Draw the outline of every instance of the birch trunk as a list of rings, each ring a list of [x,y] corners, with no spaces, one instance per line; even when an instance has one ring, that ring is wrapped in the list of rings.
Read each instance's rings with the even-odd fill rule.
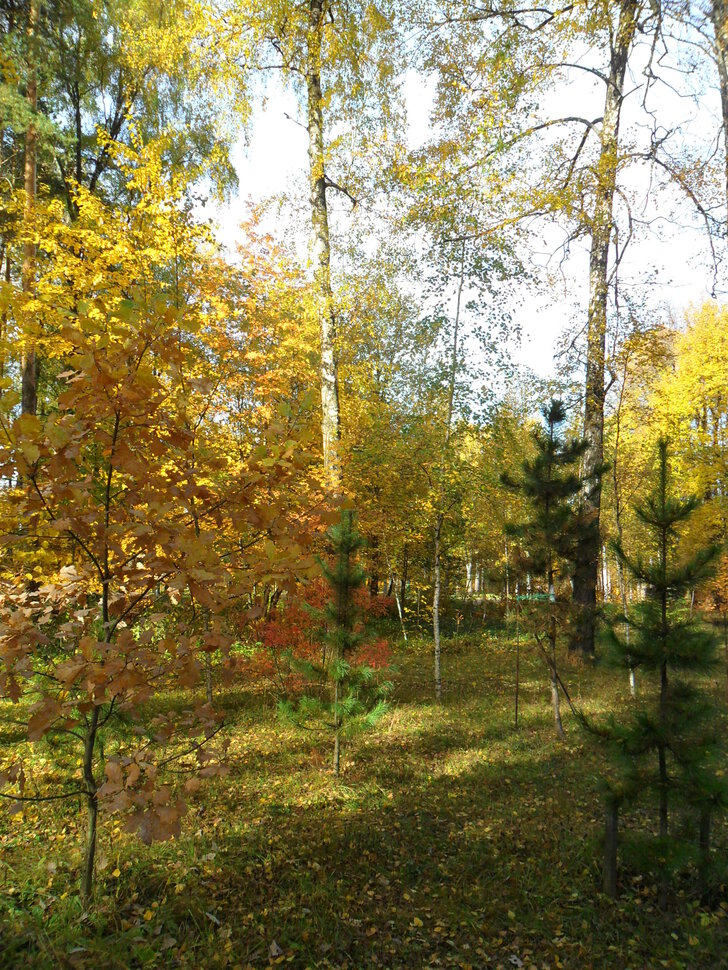
[[[340,435],[340,418],[336,340],[336,317],[334,312],[330,265],[330,239],[326,187],[323,104],[321,81],[321,54],[324,23],[324,0],[309,0],[309,24],[307,82],[307,103],[309,176],[314,272],[320,340],[320,364],[323,459],[329,486],[335,495],[341,491],[341,471],[338,450]]]
[[[641,3],[630,0],[623,0],[619,5],[619,23],[611,46],[610,66],[605,100],[595,201],[591,221],[591,246],[589,276],[589,297],[587,331],[587,360],[584,414],[584,437],[588,443],[583,460],[583,470],[587,481],[581,502],[582,513],[594,528],[586,531],[579,542],[574,577],[574,601],[579,611],[579,621],[571,647],[589,654],[594,654],[595,620],[600,538],[599,531],[601,484],[596,473],[603,463],[604,408],[609,249],[613,226],[613,209],[618,170],[620,117],[627,63],[635,35]]]
[[[446,460],[449,454],[454,405],[461,303],[464,283],[464,267],[465,243],[462,243],[460,273],[456,304],[448,397],[447,415],[442,455],[439,496],[434,533],[434,573],[433,606],[433,630],[435,657],[435,689],[436,699],[440,702],[442,694],[441,667],[440,619],[439,615],[441,592],[441,547],[442,529],[445,517],[445,499],[444,480]]]
[[[556,600],[553,567],[549,565],[548,580],[549,607],[550,611],[548,640],[550,647],[550,664],[552,707],[557,738],[561,740],[565,740],[565,734],[561,717],[559,688],[557,666],[556,646],[557,642],[555,608]]]
[[[28,297],[32,295],[35,282],[36,247],[32,237],[36,194],[37,152],[38,134],[34,119],[37,108],[37,57],[36,46],[40,15],[40,0],[31,0],[28,25],[28,75],[26,95],[31,114],[25,138],[24,180],[25,198],[25,227],[27,235],[23,248],[22,281],[22,291]],[[21,410],[23,414],[37,414],[37,362],[35,338],[29,325],[29,315],[26,315],[26,331],[21,360]]]
[[[437,516],[434,534],[434,576],[433,599],[433,623],[435,696],[438,703],[442,698],[441,655],[440,617],[441,577],[441,534],[444,515],[440,512]]]
[[[723,133],[725,150],[724,159],[725,202],[728,206],[728,4],[727,0],[713,0],[710,9],[710,14],[714,32],[714,51],[717,64],[721,105]]]

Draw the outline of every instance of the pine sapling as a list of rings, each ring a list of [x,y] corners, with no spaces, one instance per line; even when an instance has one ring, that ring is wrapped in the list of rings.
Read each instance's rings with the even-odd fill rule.
[[[334,736],[333,772],[336,777],[340,775],[342,735],[373,726],[385,713],[392,684],[378,681],[372,666],[353,664],[354,655],[364,638],[354,594],[365,584],[366,574],[355,558],[365,543],[355,527],[353,512],[344,510],[339,524],[329,529],[328,534],[332,554],[329,560],[320,559],[321,570],[330,590],[330,597],[324,611],[326,622],[324,658],[321,665],[303,661],[296,666],[313,682],[329,683],[329,700],[307,695],[294,705],[291,701],[283,701],[278,705],[281,715],[298,723],[321,719]]]
[[[686,558],[680,554],[679,529],[701,502],[695,498],[680,499],[671,493],[667,442],[658,444],[658,470],[653,493],[634,509],[651,539],[647,556],[629,555],[620,543],[614,543],[614,551],[627,574],[646,589],[646,598],[628,617],[618,617],[608,631],[612,657],[623,669],[641,669],[645,686],[639,703],[624,720],[612,717],[603,725],[587,725],[605,738],[615,758],[616,775],[610,780],[608,800],[630,803],[653,791],[657,802],[658,841],[656,854],[660,870],[659,903],[664,907],[667,897],[667,865],[670,860],[677,864],[679,851],[671,832],[670,817],[675,806],[689,807],[699,818],[699,865],[703,875],[707,871],[711,814],[728,802],[728,791],[716,769],[717,744],[714,705],[698,678],[714,668],[717,637],[686,604],[687,593],[708,575],[719,548],[711,545]],[[629,640],[621,634],[626,623],[632,632]]]

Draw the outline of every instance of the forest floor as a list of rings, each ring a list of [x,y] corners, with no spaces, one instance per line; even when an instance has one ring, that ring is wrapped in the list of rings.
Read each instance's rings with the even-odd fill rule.
[[[513,724],[514,647],[501,637],[485,634],[446,641],[443,659],[446,694],[441,706],[432,701],[431,642],[421,641],[398,647],[393,710],[373,731],[345,743],[342,779],[331,778],[329,741],[279,724],[270,695],[240,688],[225,694],[232,740],[229,777],[209,782],[185,816],[182,838],[147,848],[108,819],[102,829],[95,913],[83,917],[76,893],[84,818],[73,809],[39,806],[12,817],[0,810],[0,968],[264,967],[271,965],[318,968],[413,968],[427,966],[471,968],[728,968],[728,901],[701,908],[688,873],[663,914],[650,880],[620,869],[620,899],[614,903],[600,893],[602,752],[566,710],[566,742],[555,740],[544,663],[527,652],[522,665],[521,719],[517,731]],[[594,714],[627,694],[616,673],[568,661],[562,672],[575,703]],[[719,856],[728,857],[728,829],[723,822],[714,832]],[[648,817],[631,815],[624,826],[645,826]]]

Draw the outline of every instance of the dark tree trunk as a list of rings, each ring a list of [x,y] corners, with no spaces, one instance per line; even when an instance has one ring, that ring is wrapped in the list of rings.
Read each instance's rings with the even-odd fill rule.
[[[32,238],[36,195],[36,183],[38,131],[33,117],[37,109],[38,88],[37,83],[36,47],[40,13],[40,0],[31,0],[29,13],[28,34],[29,64],[26,96],[32,117],[26,132],[24,174],[26,232],[30,234],[23,245],[22,290],[28,297],[32,294],[35,282],[36,247]],[[21,410],[23,414],[37,414],[37,357],[32,322],[26,314],[26,330],[21,362]]]

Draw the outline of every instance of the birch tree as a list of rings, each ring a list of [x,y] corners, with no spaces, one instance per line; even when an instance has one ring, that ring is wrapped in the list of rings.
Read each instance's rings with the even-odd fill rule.
[[[340,455],[341,421],[338,366],[340,334],[332,274],[331,193],[335,193],[355,207],[363,192],[362,174],[373,163],[378,167],[397,131],[397,82],[394,69],[396,50],[393,16],[385,5],[358,0],[353,4],[337,0],[307,0],[303,5],[284,0],[271,3],[254,0],[240,0],[224,7],[200,5],[201,15],[213,22],[219,49],[226,52],[219,70],[233,73],[238,103],[249,106],[255,95],[255,79],[278,72],[299,99],[303,126],[307,134],[310,243],[319,333],[319,373],[321,392],[321,424],[324,467],[332,493],[341,492],[342,474]],[[230,52],[240,68],[230,67]]]
[[[520,226],[522,242],[535,241],[537,231],[563,230],[563,242],[553,245],[565,260],[575,243],[588,251],[588,278],[584,280],[585,299],[577,341],[582,353],[584,474],[592,484],[582,497],[582,513],[600,525],[601,485],[593,473],[604,457],[604,405],[610,382],[607,340],[621,265],[628,245],[638,234],[651,232],[649,217],[642,217],[635,202],[637,178],[648,177],[650,206],[664,189],[682,198],[708,231],[708,246],[716,223],[700,181],[710,163],[710,147],[687,144],[680,138],[680,119],[656,92],[678,89],[684,104],[701,105],[705,60],[693,10],[680,3],[621,0],[615,3],[540,4],[533,7],[507,2],[485,4],[421,3],[413,5],[430,41],[422,63],[439,80],[434,116],[440,158],[447,159],[450,194],[465,193],[478,216],[467,237],[487,255],[505,229]],[[580,545],[574,592],[582,615],[572,646],[593,653],[596,597],[600,541],[598,529]],[[722,4],[712,7],[714,21],[720,19]],[[534,279],[543,271],[533,262]],[[684,61],[691,70],[673,69]]]

